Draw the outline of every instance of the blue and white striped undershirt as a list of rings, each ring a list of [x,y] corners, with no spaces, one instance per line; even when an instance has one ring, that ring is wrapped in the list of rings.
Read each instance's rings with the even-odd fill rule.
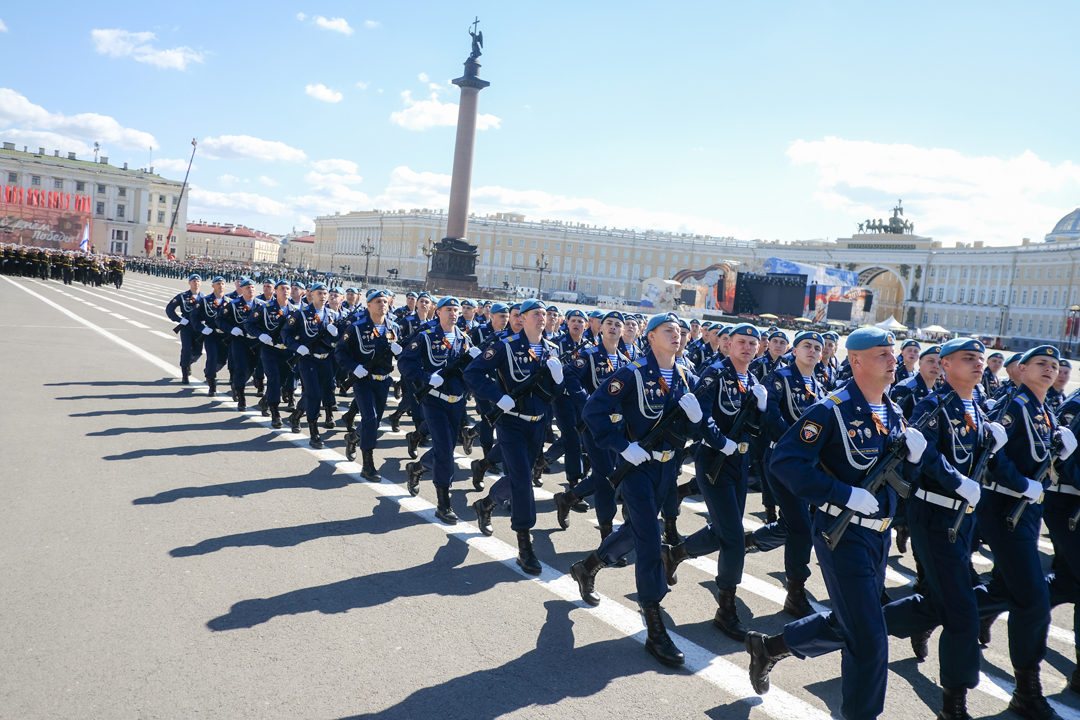
[[[879,404],[868,403],[872,412],[882,423],[887,431],[889,428],[889,419],[887,413],[885,404]]]
[[[543,344],[531,344],[530,342],[530,346],[534,354],[539,358],[543,349]]]
[[[383,325],[375,325],[374,328],[380,336],[385,335],[386,331],[386,327],[384,323]]]
[[[744,388],[749,388],[748,374],[737,373],[738,378]]]
[[[979,415],[976,410],[974,400],[962,400],[966,414],[971,416],[977,427],[979,426]]]
[[[659,371],[664,380],[670,388],[672,383],[674,372],[674,367],[670,369],[659,368]]]

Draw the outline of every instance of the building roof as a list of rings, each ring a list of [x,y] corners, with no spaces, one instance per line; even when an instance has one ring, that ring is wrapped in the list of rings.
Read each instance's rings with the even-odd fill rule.
[[[312,244],[314,243],[314,235],[307,235],[289,239],[289,242],[294,242]]]
[[[51,165],[104,173],[126,175],[148,179],[152,182],[181,185],[181,181],[169,180],[144,168],[132,168],[112,166],[107,163],[107,157],[102,157],[101,161],[81,160],[70,156],[75,154],[61,155],[57,154],[51,155],[46,152],[21,151],[14,148],[14,143],[5,142],[0,150],[0,158],[10,158],[16,160],[35,162],[45,165]]]
[[[1055,226],[1050,234],[1080,234],[1080,208],[1069,213],[1060,220]]]
[[[278,239],[264,232],[251,229],[241,225],[210,223],[201,221],[187,224],[187,232],[192,233],[212,234],[248,238],[277,243]]]

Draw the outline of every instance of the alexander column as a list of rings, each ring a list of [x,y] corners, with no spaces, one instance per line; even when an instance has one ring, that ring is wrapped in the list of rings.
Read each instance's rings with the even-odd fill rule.
[[[429,277],[445,290],[474,294],[477,288],[475,269],[478,250],[467,241],[467,229],[479,91],[491,84],[477,77],[480,65],[477,61],[483,45],[483,33],[476,31],[477,19],[469,33],[472,38],[472,51],[464,64],[465,74],[451,82],[461,89],[446,235],[436,248]]]

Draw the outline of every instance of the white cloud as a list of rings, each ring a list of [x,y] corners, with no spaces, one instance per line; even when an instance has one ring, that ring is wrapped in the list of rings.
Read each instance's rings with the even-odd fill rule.
[[[0,21],[0,32],[8,32],[8,29],[5,23],[1,20]]]
[[[373,29],[381,27],[381,23],[377,21],[369,20],[365,20],[364,24],[366,29]]]
[[[218,177],[218,183],[225,187],[229,187],[235,184],[240,181],[240,178],[228,174],[224,174]]]
[[[98,141],[129,149],[157,148],[158,144],[152,134],[123,127],[112,117],[91,113],[66,116],[61,113],[52,113],[30,102],[26,97],[11,89],[0,88],[0,128],[19,122],[25,129],[43,129],[93,142]]]
[[[322,83],[313,85],[306,85],[305,90],[306,94],[320,100],[331,103],[339,102],[343,98],[342,94],[326,87]]]
[[[418,79],[422,82],[426,83],[430,82],[430,80],[429,76],[425,73],[421,72],[418,76]]]
[[[157,173],[163,171],[182,173],[187,172],[189,159],[176,159],[160,158],[153,160],[152,165]],[[197,170],[197,164],[192,163],[191,170],[193,171]]]
[[[323,16],[313,16],[313,22],[323,28],[348,35],[351,35],[354,31],[349,25],[347,21],[343,18],[333,18],[328,20]]]
[[[75,152],[83,157],[80,159],[92,159],[92,147],[82,141],[57,133],[42,131],[25,130],[13,128],[0,131],[0,141],[13,142],[20,150],[22,145],[35,152],[42,147],[46,148],[46,152],[51,155],[53,150],[60,150],[63,157],[69,152]]]
[[[420,131],[440,126],[457,126],[458,105],[453,103],[441,103],[434,91],[427,100],[417,101],[413,100],[409,91],[404,91],[401,96],[405,105],[405,110],[393,112],[390,117],[391,122],[407,129]],[[491,114],[480,114],[477,118],[477,130],[485,130],[491,128],[499,129],[501,119]]]
[[[157,38],[153,32],[131,32],[120,29],[93,29],[91,33],[96,52],[114,57],[131,57],[138,62],[150,64],[160,68],[184,70],[191,62],[203,62],[204,54],[184,46],[168,49],[156,49],[147,43]]]
[[[306,14],[302,12],[298,12],[296,16],[298,20],[302,21],[306,19]]]
[[[291,162],[298,162],[306,160],[305,152],[277,141],[269,141],[245,135],[238,136],[224,135],[216,138],[210,136],[200,142],[199,147],[203,155],[211,159],[250,159],[266,161],[281,160]]]
[[[333,188],[340,185],[353,185],[362,183],[363,179],[360,175],[354,174],[320,173],[312,171],[305,175],[304,180],[314,187],[324,189]]]
[[[795,141],[787,151],[794,164],[816,165],[820,178],[815,198],[824,208],[845,213],[855,221],[886,218],[898,198],[903,199],[906,218],[915,222],[917,234],[945,242],[983,240],[989,245],[1017,244],[1022,237],[1040,237],[1074,206],[1056,204],[1064,194],[1080,192],[1080,168],[1069,161],[1053,166],[1027,150],[1015,158],[969,157],[953,150],[846,140],[828,137],[821,141]]]
[[[272,187],[276,187],[281,184],[279,182],[267,176],[264,175],[259,177],[259,182],[267,186]]]
[[[370,84],[370,82],[365,81],[361,81],[356,83],[356,87],[360,88],[360,89],[364,90],[368,88]]]
[[[290,209],[286,204],[253,193],[241,192],[224,193],[205,190],[196,186],[191,186],[191,201],[192,209],[215,210],[236,210],[249,211],[264,215],[286,216],[292,213]],[[195,214],[189,211],[189,215]]]
[[[351,161],[340,159],[328,159],[317,161],[312,163],[312,167],[318,172],[327,173],[338,172],[348,174],[355,174],[358,169],[357,164]]]

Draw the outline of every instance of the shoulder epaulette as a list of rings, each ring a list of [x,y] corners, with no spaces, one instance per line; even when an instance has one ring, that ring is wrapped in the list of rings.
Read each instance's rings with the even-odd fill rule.
[[[827,407],[832,407],[840,404],[850,398],[849,394],[846,388],[842,388],[839,392],[828,396],[821,402]]]
[[[630,363],[627,367],[636,368],[640,368],[646,366],[647,362],[646,358],[642,357]]]

